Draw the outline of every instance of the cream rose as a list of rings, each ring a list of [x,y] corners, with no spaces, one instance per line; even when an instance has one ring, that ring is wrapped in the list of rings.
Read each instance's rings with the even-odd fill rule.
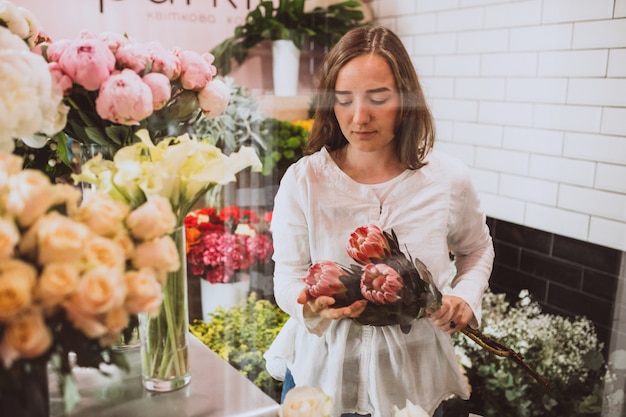
[[[74,219],[87,225],[92,231],[101,236],[110,237],[114,236],[120,229],[124,228],[124,221],[129,212],[129,207],[125,204],[119,201],[113,200],[107,193],[96,191],[86,193],[84,199],[76,211]]]
[[[52,336],[50,330],[46,325],[41,312],[38,309],[32,308],[26,311],[6,327],[3,340],[0,344],[0,355],[5,367],[10,367],[15,359],[22,358],[34,358],[39,356],[45,352],[50,346],[52,342]]]
[[[151,267],[171,272],[176,271],[180,268],[180,259],[178,251],[174,242],[171,237],[166,235],[137,245],[131,259],[133,266],[138,269],[145,267]]]
[[[80,274],[76,264],[64,263],[50,263],[44,267],[35,291],[37,298],[44,309],[50,309],[62,303],[77,287]]]
[[[10,191],[6,201],[6,208],[8,212],[15,216],[21,226],[29,226],[36,220],[49,210],[52,205],[56,202],[57,197],[54,191],[54,187],[51,183],[47,175],[38,170],[24,170],[10,177],[9,184]]]
[[[279,417],[332,417],[333,405],[333,401],[331,397],[324,393],[321,389],[308,386],[299,386],[288,391],[279,410]]]
[[[15,248],[18,243],[20,239],[20,234],[18,229],[12,219],[6,218],[0,218],[0,260],[8,259],[13,255]]]
[[[85,263],[88,268],[103,266],[123,270],[125,267],[126,256],[123,248],[116,242],[114,240],[99,236],[95,236],[85,242],[84,251],[83,251]]]
[[[10,259],[0,263],[0,322],[6,322],[11,320],[19,313],[23,311],[32,304],[33,294],[37,276],[37,271],[33,266],[17,259]]]
[[[177,219],[167,198],[156,195],[150,197],[147,201],[129,214],[126,223],[130,231],[131,235],[138,239],[145,240],[150,240],[159,237],[163,235],[172,233],[176,225]]]
[[[143,269],[127,271],[124,276],[125,281],[128,291],[126,302],[126,307],[131,314],[136,314],[142,312],[148,313],[153,316],[159,312],[163,297],[161,285],[154,270],[150,268],[141,268]]]
[[[112,308],[123,304],[126,294],[126,288],[123,282],[122,272],[120,270],[106,267],[97,267],[84,273],[80,279],[75,292],[70,298],[70,304],[77,309],[89,315],[94,315],[106,313]]]

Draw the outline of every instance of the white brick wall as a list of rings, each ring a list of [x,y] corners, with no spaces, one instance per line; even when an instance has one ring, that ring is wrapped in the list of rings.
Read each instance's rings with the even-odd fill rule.
[[[379,22],[398,32],[412,55],[437,122],[439,148],[463,159],[470,166],[486,212],[492,217],[626,251],[626,0],[371,0],[369,4]]]

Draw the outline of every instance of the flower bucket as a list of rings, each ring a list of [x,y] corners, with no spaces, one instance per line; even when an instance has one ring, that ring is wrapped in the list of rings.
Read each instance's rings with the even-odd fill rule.
[[[272,42],[273,77],[274,87],[274,94],[277,96],[293,96],[297,95],[299,71],[300,51],[291,40],[276,40]]]
[[[246,276],[241,281],[232,283],[211,283],[205,279],[201,279],[201,284],[202,320],[206,322],[210,320],[210,315],[215,309],[219,307],[227,309],[235,306],[247,298],[250,288],[250,281],[246,274],[239,274]]]
[[[163,300],[159,314],[153,317],[145,313],[139,314],[140,351],[142,367],[142,379],[144,387],[149,391],[165,392],[177,390],[187,385],[191,379],[188,355],[189,343],[188,320],[188,307],[185,248],[185,227],[178,227],[172,235],[178,249],[180,261],[180,267],[178,271],[168,273],[163,288]]]

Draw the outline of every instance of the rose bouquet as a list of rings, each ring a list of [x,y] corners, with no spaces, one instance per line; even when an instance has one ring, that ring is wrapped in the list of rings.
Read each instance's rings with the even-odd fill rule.
[[[46,62],[40,55],[30,52],[30,47],[34,45],[39,31],[39,25],[35,17],[26,9],[5,0],[0,0],[0,106],[3,110],[0,114],[0,150],[9,152],[13,150],[15,139],[21,139],[31,145],[35,145],[34,138],[39,134],[49,136],[61,131],[66,122],[68,108],[63,103],[63,92],[54,81]]]
[[[109,146],[116,150],[137,141],[134,132],[147,128],[152,139],[156,141],[168,136],[183,134],[200,114],[211,117],[221,114],[228,103],[229,89],[221,80],[212,80],[217,70],[212,64],[213,55],[175,48],[167,49],[157,41],[143,42],[128,36],[109,32],[97,34],[82,32],[77,39],[66,39],[54,41],[43,37],[34,47],[49,64],[51,72],[64,94],[64,100],[70,109],[64,133],[79,143]],[[67,145],[66,135],[60,135],[57,139],[61,148]]]
[[[123,364],[122,357],[110,348],[139,313],[156,314],[162,302],[161,288],[168,272],[179,268],[179,261],[174,244],[169,235],[175,224],[175,216],[168,202],[156,196],[136,208],[115,200],[104,193],[93,192],[81,200],[80,192],[74,187],[64,184],[54,184],[39,170],[22,170],[23,159],[15,155],[0,153],[0,360],[0,404],[15,413],[31,401],[31,393],[19,389],[32,373],[41,372],[46,379],[46,367],[49,361],[60,375],[59,381],[68,409],[78,400],[73,396],[70,353],[74,353],[76,366],[97,367],[105,363]],[[148,230],[139,227],[142,221],[151,221],[155,228]],[[154,204],[162,208],[158,213],[152,208]]]
[[[393,229],[390,233],[382,231],[377,225],[360,226],[350,235],[347,247],[347,253],[356,263],[346,267],[331,261],[319,261],[310,266],[307,276],[303,278],[309,295],[315,298],[321,296],[331,296],[336,300],[332,307],[336,308],[349,305],[358,300],[364,299],[368,301],[366,308],[360,316],[355,318],[356,322],[372,325],[382,325],[399,324],[403,332],[409,332],[412,320],[427,316],[429,310],[435,310],[440,306],[442,294],[435,286],[431,275],[426,266],[419,259],[406,256],[400,249],[399,243]],[[521,355],[494,339],[467,325],[461,332],[485,349],[499,356],[507,357],[522,367],[545,388],[549,385],[537,372],[526,363]]]
[[[187,243],[187,264],[189,276],[200,277],[212,283],[220,283],[237,282],[238,272],[245,271],[256,265],[268,263],[273,253],[273,247],[271,237],[267,228],[267,218],[272,212],[267,213],[263,222],[256,211],[233,206],[227,206],[218,211],[211,207],[198,209],[190,213],[185,220]]]

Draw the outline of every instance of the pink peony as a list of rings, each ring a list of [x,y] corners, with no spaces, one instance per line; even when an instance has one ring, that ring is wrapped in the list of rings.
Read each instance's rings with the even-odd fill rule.
[[[149,87],[152,93],[153,101],[153,107],[155,111],[159,110],[164,107],[171,97],[171,87],[170,82],[167,76],[161,73],[154,72],[146,74],[142,78],[143,82]]]
[[[181,74],[182,69],[181,66],[181,62],[178,53],[173,51],[167,50],[155,42],[148,44],[152,65],[151,72],[161,73],[168,77],[171,80],[177,79]]]
[[[103,83],[111,74],[115,67],[115,57],[106,44],[98,39],[79,39],[72,42],[63,52],[58,61],[63,70],[75,83],[80,85],[89,91],[95,91],[99,89]]]
[[[99,116],[106,120],[125,125],[135,125],[153,113],[152,99],[152,93],[149,86],[143,82],[141,78],[133,71],[129,69],[125,69],[112,75],[103,83],[96,101],[96,110]]]
[[[125,68],[128,68],[134,71],[138,74],[142,74],[150,62],[150,53],[143,43],[129,43],[118,48],[115,55],[118,64]]]
[[[65,39],[54,42],[50,43],[50,42],[37,45],[35,50],[42,50],[43,46],[47,46],[47,48],[44,56],[48,62],[58,62],[60,58],[68,47],[72,44],[72,41],[68,39]]]
[[[224,112],[230,99],[230,91],[228,86],[220,80],[214,79],[198,92],[198,99],[204,115],[210,118],[216,117]]]
[[[189,90],[199,90],[204,88],[213,78],[213,72],[212,67],[202,55],[194,51],[183,51],[180,53],[181,65],[181,84],[184,89]]]
[[[111,51],[115,54],[119,48],[133,41],[127,37],[129,36],[120,34],[113,32],[101,32],[97,37],[107,45]]]
[[[62,91],[64,95],[69,93],[73,85],[71,78],[64,73],[58,62],[50,62],[48,65],[49,70],[52,75],[53,79],[55,83]]]
[[[403,281],[399,274],[392,268],[385,264],[369,264],[364,267],[360,286],[363,297],[375,304],[390,304],[400,299],[399,291],[404,287]]]

